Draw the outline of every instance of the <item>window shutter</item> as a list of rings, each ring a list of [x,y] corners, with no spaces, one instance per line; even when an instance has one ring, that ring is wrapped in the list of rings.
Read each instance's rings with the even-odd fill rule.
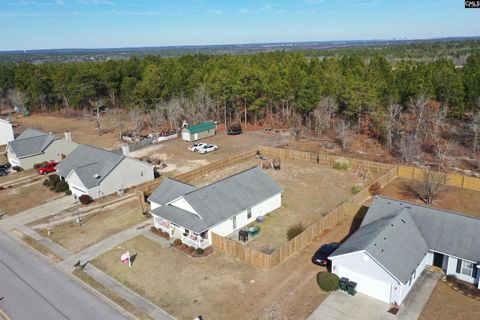
[[[461,273],[462,260],[460,259],[457,260],[456,273]]]
[[[472,277],[475,279],[477,278],[477,273],[478,269],[476,264],[475,266],[474,264],[473,269]]]

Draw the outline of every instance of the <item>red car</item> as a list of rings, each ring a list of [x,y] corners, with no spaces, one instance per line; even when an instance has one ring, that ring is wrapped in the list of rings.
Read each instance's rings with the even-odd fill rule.
[[[57,162],[52,161],[37,169],[37,172],[41,175],[43,175],[56,171],[56,165],[59,163]]]

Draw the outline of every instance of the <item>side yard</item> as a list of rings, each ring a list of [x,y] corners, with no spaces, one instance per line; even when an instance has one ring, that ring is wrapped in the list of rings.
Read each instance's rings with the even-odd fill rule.
[[[135,197],[127,202],[122,201],[102,208],[92,210],[91,212],[81,217],[82,227],[76,221],[76,208],[65,214],[51,217],[30,223],[29,226],[45,237],[57,243],[72,252],[76,253],[112,235],[146,220],[141,208],[138,198]]]
[[[317,286],[315,274],[326,269],[315,265],[311,261],[312,254],[322,243],[340,240],[348,234],[350,227],[350,221],[344,221],[325,234],[305,249],[271,271],[259,270],[218,252],[208,257],[195,259],[188,257],[174,249],[158,243],[142,236],[133,239],[91,261],[97,267],[175,316],[179,319],[191,319],[200,314],[206,319],[305,319],[328,295]],[[131,269],[119,261],[120,255],[127,250],[137,255]]]
[[[9,215],[13,215],[38,206],[47,202],[55,198],[64,196],[63,192],[59,194],[50,190],[42,185],[43,178],[41,181],[31,183],[20,186],[21,187],[7,188],[0,191],[0,211],[4,211]]]

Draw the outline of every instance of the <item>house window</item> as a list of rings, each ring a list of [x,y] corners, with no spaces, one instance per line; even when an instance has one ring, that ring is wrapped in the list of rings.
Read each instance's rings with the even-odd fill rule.
[[[247,211],[247,219],[250,219],[252,216],[251,208],[250,207]]]
[[[143,170],[140,174],[143,178]]]
[[[463,274],[471,277],[473,273],[473,270],[474,264],[470,262],[464,261],[462,261],[461,273]]]

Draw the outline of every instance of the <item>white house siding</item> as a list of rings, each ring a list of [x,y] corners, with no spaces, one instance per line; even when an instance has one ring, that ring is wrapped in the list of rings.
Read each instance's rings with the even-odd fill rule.
[[[332,257],[332,272],[336,274],[340,277],[345,277],[357,283],[357,291],[365,294],[377,299],[388,303],[392,301],[396,301],[400,304],[401,296],[401,284],[379,265],[367,254],[363,251],[347,254],[340,256]]]
[[[17,158],[10,145],[7,145],[7,156],[8,162],[13,166],[11,167],[17,166],[21,167],[21,164],[20,159]]]
[[[12,124],[8,121],[1,119],[0,120],[0,145],[5,145],[9,142],[14,140],[14,136],[13,131]]]
[[[280,193],[258,204],[251,208],[252,215],[250,219],[247,218],[248,210],[246,210],[236,215],[236,227],[234,230],[233,223],[233,217],[217,225],[211,229],[211,231],[221,236],[226,236],[230,234],[234,231],[244,227],[254,221],[259,216],[263,216],[275,210],[281,206],[281,195]]]
[[[83,184],[76,173],[72,171],[70,175],[66,178],[66,180],[69,185],[70,190],[72,191],[72,195],[78,198],[79,197],[84,194],[89,194],[87,189]]]
[[[149,164],[136,160],[128,158],[124,158],[110,174],[102,180],[98,188],[95,192],[95,195],[90,195],[94,198],[97,198],[118,192],[118,191],[153,180],[154,178],[153,166]]]
[[[455,275],[458,279],[471,283],[477,284],[478,279],[476,279],[470,276],[461,273],[457,273],[456,270],[458,258],[453,257],[449,256],[447,269],[446,272],[447,275]]]
[[[414,285],[420,275],[424,270],[426,266],[432,257],[431,257],[428,252],[417,267],[414,273],[412,273],[411,278],[411,283],[410,281],[405,284],[402,284],[401,288],[400,301],[396,303],[400,303],[405,299],[413,285]]]

